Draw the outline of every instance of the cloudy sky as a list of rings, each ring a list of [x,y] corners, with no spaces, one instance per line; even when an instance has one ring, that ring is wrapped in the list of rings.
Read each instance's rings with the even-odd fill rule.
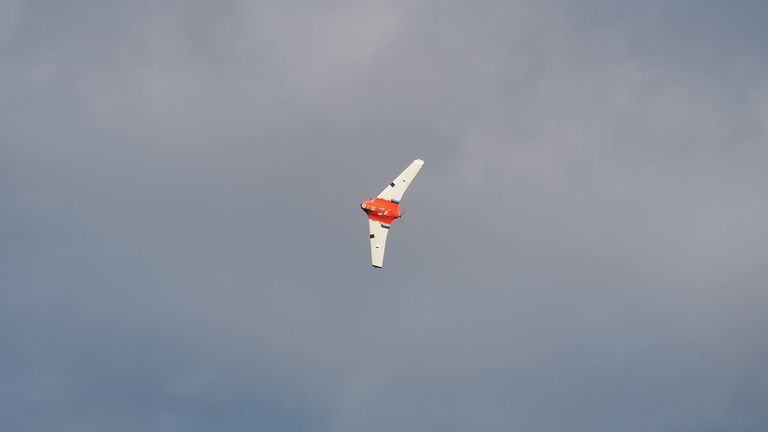
[[[762,1],[346,1],[0,0],[0,429],[4,431],[587,431],[764,432],[768,426],[768,141],[768,7]],[[374,195],[417,156],[427,162],[403,200],[404,217],[391,230],[384,270],[371,269],[366,222],[358,202]]]

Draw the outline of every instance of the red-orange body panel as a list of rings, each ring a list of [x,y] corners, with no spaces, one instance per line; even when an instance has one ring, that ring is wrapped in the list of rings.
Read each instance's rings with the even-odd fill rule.
[[[367,215],[369,219],[377,221],[388,225],[401,216],[398,203],[380,198],[377,198],[361,202],[361,207]]]

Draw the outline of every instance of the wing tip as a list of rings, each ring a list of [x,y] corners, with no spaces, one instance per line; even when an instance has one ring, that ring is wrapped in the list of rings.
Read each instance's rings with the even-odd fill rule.
[[[374,264],[372,264],[372,267],[379,269],[383,268],[381,267],[383,266],[378,266]]]
[[[414,164],[415,163],[419,165],[423,165],[424,163],[424,161],[423,160],[419,158],[419,159],[414,160]]]

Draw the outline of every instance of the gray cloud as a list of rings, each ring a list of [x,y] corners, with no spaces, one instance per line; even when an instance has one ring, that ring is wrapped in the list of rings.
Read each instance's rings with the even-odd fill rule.
[[[768,230],[765,195],[768,127],[764,8],[758,1],[726,6],[716,2],[619,4],[551,2],[328,2],[134,2],[126,5],[85,1],[5,2],[0,9],[0,87],[3,134],[0,156],[1,235],[0,260],[0,427],[9,430],[246,430],[561,430],[762,431],[768,423],[765,328]],[[405,216],[393,230],[384,271],[370,271],[364,218],[357,207],[416,156],[427,164],[403,203]]]

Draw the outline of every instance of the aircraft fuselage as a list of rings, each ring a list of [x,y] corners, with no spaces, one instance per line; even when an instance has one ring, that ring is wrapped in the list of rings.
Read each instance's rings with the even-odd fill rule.
[[[392,200],[388,200],[380,198],[375,198],[361,202],[361,209],[365,212],[369,219],[374,220],[389,225],[397,218],[401,217],[401,214],[399,210],[399,203]]]

